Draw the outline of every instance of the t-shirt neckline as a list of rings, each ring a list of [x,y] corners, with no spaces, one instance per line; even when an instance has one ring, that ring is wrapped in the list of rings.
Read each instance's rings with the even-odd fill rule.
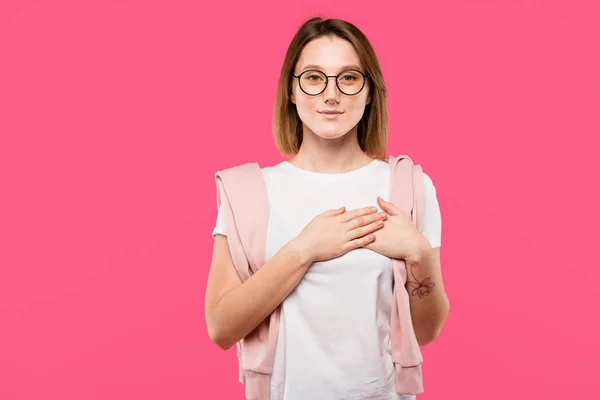
[[[280,163],[279,165],[282,169],[300,176],[326,181],[339,181],[359,178],[363,176],[367,176],[369,172],[378,165],[378,163],[383,161],[374,158],[371,162],[363,166],[346,172],[336,173],[325,173],[312,171],[300,168],[294,165],[287,160]]]

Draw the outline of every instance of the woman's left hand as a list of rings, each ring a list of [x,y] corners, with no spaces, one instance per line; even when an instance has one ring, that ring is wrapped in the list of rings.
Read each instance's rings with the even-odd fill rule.
[[[388,214],[387,218],[384,222],[384,227],[374,232],[375,236],[375,240],[364,247],[370,249],[390,258],[397,259],[401,259],[411,263],[421,258],[427,251],[431,249],[428,239],[422,235],[407,215],[393,204],[378,197],[377,201],[382,210]]]

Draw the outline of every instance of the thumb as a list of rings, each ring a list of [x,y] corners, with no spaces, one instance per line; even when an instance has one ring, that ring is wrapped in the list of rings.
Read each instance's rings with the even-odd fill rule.
[[[390,215],[394,216],[395,215],[399,215],[402,211],[396,207],[393,203],[385,201],[381,197],[377,196],[378,203],[382,209],[384,211]]]

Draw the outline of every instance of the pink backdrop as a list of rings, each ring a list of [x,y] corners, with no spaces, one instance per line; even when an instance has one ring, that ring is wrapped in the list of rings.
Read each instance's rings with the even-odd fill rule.
[[[270,120],[278,74],[289,39],[304,19],[314,15],[348,19],[364,30],[377,50],[389,87],[390,154],[406,153],[423,166],[436,185],[443,216],[442,267],[452,308],[441,338],[424,348],[425,391],[420,399],[597,399],[599,280],[597,250],[599,211],[597,150],[600,131],[600,11],[595,1],[397,1],[393,2],[341,1],[215,1],[31,1],[1,0],[0,13],[0,400],[242,399],[234,348],[224,353],[209,341],[204,323],[204,289],[212,251],[211,231],[217,214],[214,171],[253,160],[267,166],[281,160],[272,141]]]

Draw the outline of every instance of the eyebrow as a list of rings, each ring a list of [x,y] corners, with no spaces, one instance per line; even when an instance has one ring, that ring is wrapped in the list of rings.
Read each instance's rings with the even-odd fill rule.
[[[352,64],[348,65],[345,65],[339,68],[341,69],[338,70],[342,71],[348,69],[355,69],[361,71],[362,71],[362,69],[356,65]],[[323,70],[325,69],[321,66],[313,64],[309,64],[311,65],[307,65],[301,70],[304,71],[308,69],[314,69]]]

